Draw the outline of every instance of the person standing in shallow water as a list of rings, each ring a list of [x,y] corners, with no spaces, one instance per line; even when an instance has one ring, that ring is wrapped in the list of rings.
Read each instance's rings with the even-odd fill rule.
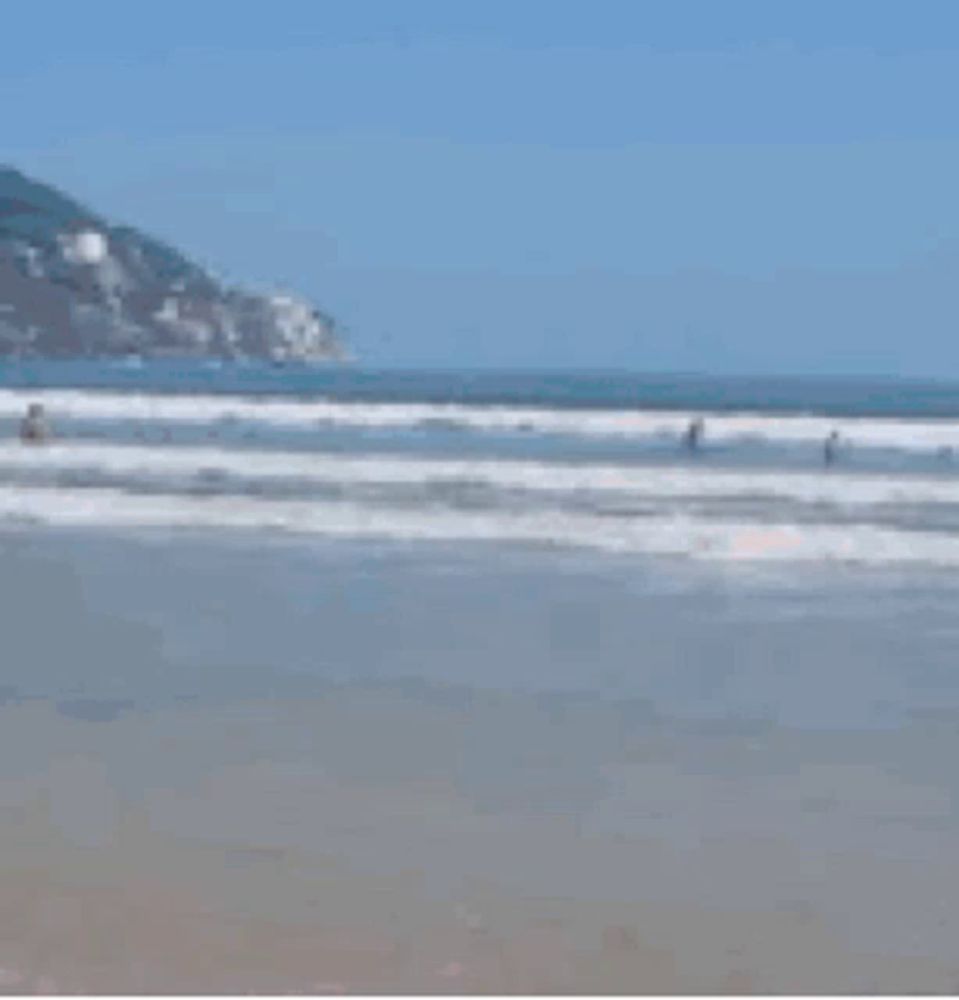
[[[49,437],[49,428],[46,420],[44,408],[41,403],[30,403],[25,416],[21,422],[19,435],[22,442],[29,444],[37,444],[45,442]]]
[[[697,417],[689,423],[683,439],[686,447],[691,452],[697,451],[701,443],[705,428],[703,418]]]
[[[828,467],[833,465],[836,460],[839,441],[839,432],[833,429],[827,437],[824,443],[823,452],[824,465]]]

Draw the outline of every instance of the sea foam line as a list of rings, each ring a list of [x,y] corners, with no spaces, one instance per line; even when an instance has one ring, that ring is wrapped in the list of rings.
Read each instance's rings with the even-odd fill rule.
[[[642,498],[738,498],[784,500],[809,504],[851,505],[918,504],[959,505],[959,479],[838,472],[766,471],[734,472],[722,469],[481,459],[398,458],[392,455],[341,455],[223,448],[208,446],[156,446],[93,444],[84,442],[56,443],[41,447],[24,447],[18,442],[0,443],[0,474],[85,472],[127,476],[150,480],[206,480],[212,476],[231,477],[243,482],[285,480],[316,484],[471,484],[497,489],[552,493],[610,493]]]
[[[205,395],[177,395],[41,389],[0,389],[0,418],[19,418],[29,402],[38,401],[46,406],[54,421],[75,419],[162,423],[215,423],[225,421],[302,430],[328,425],[373,429],[409,429],[438,426],[493,433],[532,433],[593,438],[677,438],[696,415],[705,417],[707,441],[767,440],[774,443],[819,443],[835,428],[853,445],[924,451],[959,446],[959,423],[945,420],[899,420],[892,418],[855,418],[835,419],[821,416],[616,409],[563,409],[522,406],[341,401],[325,399],[301,400]]]
[[[959,567],[959,537],[940,533],[918,533],[866,525],[843,526],[803,525],[762,526],[742,521],[700,521],[684,516],[611,520],[586,514],[565,512],[455,511],[441,508],[395,509],[340,502],[271,501],[241,497],[140,496],[117,490],[73,490],[0,487],[0,522],[115,529],[182,528],[294,533],[321,537],[407,541],[505,542],[592,549],[610,552],[738,562],[838,562],[871,565],[908,564]]]

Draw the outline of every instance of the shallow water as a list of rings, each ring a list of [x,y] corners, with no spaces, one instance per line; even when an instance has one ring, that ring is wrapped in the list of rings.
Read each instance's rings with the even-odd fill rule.
[[[268,928],[287,926],[322,942],[335,928],[353,943],[332,948],[349,987],[440,989],[448,979],[477,990],[516,987],[635,989],[654,952],[653,984],[666,989],[718,988],[735,973],[759,989],[949,987],[959,913],[955,760],[959,687],[950,658],[952,593],[944,581],[848,569],[840,578],[741,577],[692,563],[663,576],[642,560],[458,546],[438,549],[366,543],[257,542],[247,536],[124,535],[29,529],[3,538],[5,669],[0,790],[7,871],[59,871],[54,887],[23,883],[39,899],[126,884],[127,903],[97,901],[107,928],[133,897],[139,906],[172,906],[149,876],[155,869],[215,938],[242,915],[272,987],[306,988],[304,976],[324,977],[297,958],[292,982]],[[130,961],[148,955],[169,971],[142,974],[203,989],[230,980],[223,967],[194,969],[183,941],[132,937],[122,947],[96,935],[69,962],[50,952],[29,959],[29,947],[48,932],[29,921],[7,941],[10,959],[75,983],[131,983]],[[372,939],[386,942],[373,982],[341,962]],[[467,972],[439,975],[452,962]]]
[[[0,589],[0,866],[0,987],[34,990],[339,992],[954,991],[957,985],[959,674],[955,671],[959,476],[933,449],[953,434],[938,414],[948,392],[882,390],[878,416],[863,416],[878,397],[847,386],[821,413],[743,412],[727,386],[687,387],[678,411],[626,409],[598,385],[552,385],[537,402],[521,382],[494,398],[477,382],[452,412],[436,381],[329,383],[325,399],[232,396],[209,374],[202,395],[161,395],[156,375],[131,368],[138,392],[0,389]],[[32,449],[12,439],[17,416],[32,398],[44,400],[58,440]],[[695,402],[711,401],[703,453],[685,453],[679,439]],[[850,442],[837,467],[823,471],[816,437],[838,420]]]
[[[846,415],[732,409],[722,384],[688,393],[688,401],[713,404],[712,411],[654,409],[616,404],[624,388],[613,380],[606,400],[597,381],[531,399],[531,382],[503,401],[484,402],[480,391],[458,403],[415,397],[398,376],[368,376],[361,399],[328,376],[324,395],[291,381],[286,395],[231,395],[228,375],[208,374],[205,394],[159,392],[162,377],[138,370],[135,391],[0,388],[0,493],[0,520],[65,525],[224,528],[325,537],[590,548],[601,551],[731,563],[782,562],[941,566],[959,565],[959,470],[948,451],[959,439],[955,424],[932,411],[916,416],[921,391],[897,414],[892,405],[904,394],[886,393],[887,410],[874,417],[859,412],[869,394],[847,386]],[[57,442],[41,448],[22,448],[15,438],[17,417],[35,400],[45,405]],[[700,411],[707,421],[704,444],[692,453],[681,442],[687,423]],[[834,426],[842,433],[837,463],[823,469],[822,441]],[[483,391],[497,399],[495,382]]]

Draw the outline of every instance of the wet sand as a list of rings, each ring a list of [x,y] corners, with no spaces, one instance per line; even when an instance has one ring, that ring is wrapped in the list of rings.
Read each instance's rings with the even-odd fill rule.
[[[956,695],[946,670],[948,607],[900,605],[896,625],[914,652],[908,663],[879,622],[899,598],[887,588],[841,606],[820,591],[767,590],[764,597],[727,579],[652,579],[637,565],[606,566],[550,555],[522,560],[370,547],[233,544],[37,533],[27,529],[3,537],[5,653],[0,728],[0,988],[8,992],[951,992],[959,988],[959,854],[955,808]],[[808,644],[800,654],[790,639],[797,606]]]

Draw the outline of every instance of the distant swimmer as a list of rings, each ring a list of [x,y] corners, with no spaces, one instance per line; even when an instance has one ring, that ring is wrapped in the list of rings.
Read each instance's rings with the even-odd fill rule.
[[[699,416],[690,422],[684,435],[684,444],[689,451],[696,451],[700,446],[705,430],[704,420]]]
[[[20,438],[23,443],[36,444],[46,441],[50,435],[45,415],[44,407],[38,403],[31,403],[28,407],[27,412],[20,425]]]
[[[833,465],[836,459],[839,442],[839,432],[833,429],[824,441],[823,452],[824,463],[827,467]]]
[[[937,455],[941,461],[950,461],[953,459],[954,451],[952,446],[945,445],[947,446],[941,446],[937,451]]]

